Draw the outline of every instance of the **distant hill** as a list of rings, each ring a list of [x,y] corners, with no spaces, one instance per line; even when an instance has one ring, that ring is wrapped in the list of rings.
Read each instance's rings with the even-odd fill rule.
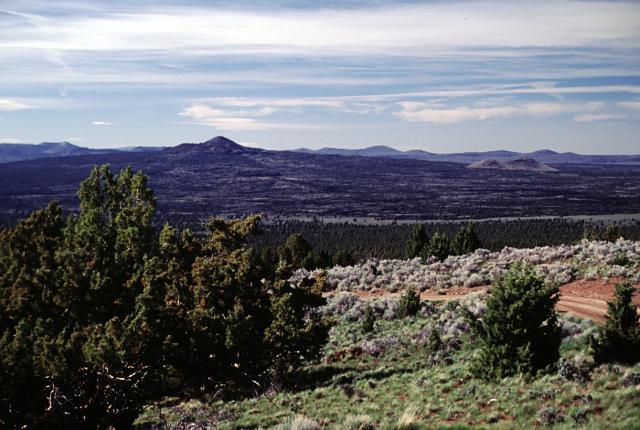
[[[166,153],[176,154],[183,153],[207,153],[230,154],[253,154],[263,152],[264,150],[256,148],[245,147],[223,136],[218,136],[201,143],[184,143],[174,147],[165,148]]]
[[[560,153],[546,149],[525,153],[503,150],[479,152],[447,153],[439,154],[421,150],[400,151],[387,146],[373,146],[368,148],[358,149],[324,148],[316,150],[312,150],[304,148],[295,150],[299,152],[329,155],[358,156],[414,159],[419,160],[462,163],[467,164],[485,160],[508,161],[520,158],[531,158],[546,164],[640,164],[640,155],[586,155],[570,152]]]
[[[327,217],[349,220],[356,218],[395,220],[462,219],[626,213],[640,213],[637,185],[640,181],[640,166],[611,164],[590,165],[564,164],[558,173],[544,174],[516,169],[517,164],[529,161],[513,162],[513,169],[467,169],[463,163],[423,161],[409,158],[329,155],[288,151],[275,151],[244,147],[222,136],[199,143],[187,143],[161,150],[137,152],[115,151],[5,163],[0,168],[0,219],[9,219],[46,205],[50,200],[57,200],[67,209],[75,209],[78,203],[76,193],[79,184],[95,165],[109,164],[114,171],[128,166],[146,173],[158,197],[159,220],[172,220],[178,223],[199,221],[211,216],[235,217],[253,213],[308,219]]]
[[[122,151],[131,152],[152,151],[162,149],[155,147],[139,147],[141,146],[112,149],[95,149],[77,146],[65,141],[61,142],[43,142],[39,144],[30,144],[0,143],[0,163],[5,163],[24,160],[28,160],[44,158],[93,154],[95,155]]]
[[[511,170],[537,172],[558,172],[559,170],[546,165],[531,158],[523,157],[515,160],[499,161],[494,159],[477,161],[468,165],[467,168],[476,169],[486,169]]]

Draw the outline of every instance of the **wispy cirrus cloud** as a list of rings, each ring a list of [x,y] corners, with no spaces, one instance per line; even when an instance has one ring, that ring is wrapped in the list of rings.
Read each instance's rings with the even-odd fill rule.
[[[620,114],[593,113],[584,113],[586,114],[581,114],[573,116],[573,120],[577,122],[592,122],[603,121],[618,120],[623,119],[627,116]]]
[[[312,128],[312,125],[295,123],[268,120],[264,118],[279,112],[277,108],[266,106],[258,107],[251,109],[246,109],[257,105],[247,105],[241,106],[245,109],[225,109],[204,104],[194,104],[183,109],[178,115],[189,118],[195,123],[216,128],[220,130],[240,130],[247,131]]]
[[[510,105],[487,107],[478,107],[458,106],[454,107],[434,106],[425,103],[415,102],[399,102],[402,110],[394,114],[402,119],[411,122],[423,122],[441,124],[451,124],[471,120],[483,120],[516,116],[549,116],[563,113],[584,112],[592,112],[602,108],[602,103],[594,102],[577,104],[561,103],[528,103],[517,105]]]
[[[640,110],[640,100],[634,100],[630,101],[618,102],[618,106],[628,109],[636,110]]]
[[[66,16],[64,27],[55,17],[45,17],[35,14],[5,13],[5,19],[14,18],[0,39],[1,48],[53,49],[57,51],[168,50],[189,50],[203,53],[212,51],[245,55],[259,51],[280,54],[324,53],[334,55],[348,55],[368,53],[399,53],[417,49],[425,51],[446,47],[478,47],[483,46],[520,47],[546,47],[605,46],[614,41],[620,46],[638,46],[637,23],[640,19],[640,6],[633,2],[582,1],[567,0],[563,1],[512,2],[496,4],[490,1],[468,2],[433,2],[409,5],[388,5],[340,10],[327,8],[262,10],[194,7],[141,7],[136,10],[105,10],[79,16]],[[27,19],[31,25],[24,27],[15,25],[14,19]]]
[[[480,121],[535,117],[537,129],[524,122],[520,144],[557,139],[558,145],[577,145],[563,150],[582,150],[587,140],[598,151],[603,133],[619,133],[615,139],[620,148],[637,144],[631,136],[637,135],[639,106],[640,2],[599,0],[447,1],[384,1],[312,2],[308,0],[239,1],[164,0],[160,2],[31,0],[0,5],[0,93],[14,104],[4,104],[3,135],[22,136],[25,120],[48,125],[52,120],[97,145],[110,145],[113,138],[129,140],[130,127],[113,127],[105,134],[106,120],[92,122],[93,118],[115,120],[113,112],[146,118],[135,135],[168,145],[205,131],[199,125],[232,131],[231,137],[299,146],[298,138],[322,146],[335,140],[338,127],[358,127],[358,133],[348,134],[344,146],[361,142],[393,145],[400,133],[407,148],[433,144],[428,150],[450,150],[457,138],[459,150],[509,141],[516,134],[501,127],[476,126]],[[32,127],[24,138],[47,140],[42,127]],[[602,134],[592,132],[600,122],[617,119],[618,127],[602,127]],[[422,131],[439,126],[437,136],[425,143]],[[17,110],[15,103],[33,108],[18,114],[8,111]],[[62,109],[79,115],[57,115]],[[587,108],[587,103],[600,103],[599,108]],[[295,130],[312,129],[318,133],[302,133]],[[14,115],[20,121],[5,121]],[[261,131],[247,136],[244,131]]]
[[[94,121],[93,120],[92,125],[97,126],[101,126],[103,127],[108,126],[112,126],[114,123],[110,121]]]

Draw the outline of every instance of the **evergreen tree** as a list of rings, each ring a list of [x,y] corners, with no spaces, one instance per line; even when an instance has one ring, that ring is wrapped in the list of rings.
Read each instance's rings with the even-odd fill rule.
[[[363,333],[370,333],[374,331],[376,317],[374,311],[368,303],[365,307],[362,323],[362,329]]]
[[[407,289],[402,295],[399,302],[398,311],[398,315],[402,318],[416,315],[420,308],[420,298],[414,289]]]
[[[259,215],[236,221],[210,220],[206,239],[197,238],[192,232],[165,225],[159,233],[154,227],[155,198],[145,176],[127,169],[113,175],[107,165],[95,168],[79,188],[80,212],[63,220],[60,207],[53,203],[8,230],[0,230],[0,427],[7,428],[128,428],[144,403],[179,389],[189,392],[218,386],[247,387],[272,372],[272,362],[278,372],[290,372],[307,359],[316,359],[328,337],[328,326],[313,309],[323,304],[321,279],[312,279],[293,289],[286,280],[310,255],[301,236],[284,245],[292,257],[281,259],[277,270],[245,244],[249,236],[256,232]]]
[[[280,259],[285,261],[288,264],[295,267],[304,267],[312,270],[315,263],[311,247],[301,234],[295,233],[289,237],[279,251]]]
[[[498,280],[487,302],[487,308],[480,322],[467,311],[467,316],[479,340],[479,350],[474,369],[479,376],[490,378],[500,378],[519,373],[533,374],[548,368],[558,360],[561,332],[557,322],[554,306],[558,299],[558,287],[549,286],[528,267],[522,264],[514,264],[504,276]]]
[[[429,241],[427,245],[423,248],[421,256],[423,259],[427,259],[433,256],[437,257],[439,260],[443,260],[447,258],[452,253],[450,239],[444,234],[439,232],[435,232]]]
[[[481,247],[480,243],[473,224],[468,224],[459,228],[453,239],[451,247],[454,254],[458,255],[462,255],[470,253]]]
[[[605,324],[599,328],[599,336],[591,341],[593,350],[594,360],[597,363],[617,362],[630,364],[640,361],[640,321],[636,308],[632,300],[635,290],[630,282],[616,283],[614,299],[608,303],[608,311],[605,317]]]
[[[343,249],[338,249],[335,254],[333,258],[333,265],[336,266],[343,266],[343,267],[352,265],[356,262],[352,255],[347,251]]]
[[[413,258],[422,256],[423,250],[428,243],[429,239],[424,224],[415,224],[412,230],[411,235],[405,247],[405,251],[407,258]]]

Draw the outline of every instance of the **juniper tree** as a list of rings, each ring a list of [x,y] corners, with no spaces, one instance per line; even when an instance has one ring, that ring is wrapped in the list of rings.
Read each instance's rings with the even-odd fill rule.
[[[520,373],[533,374],[551,367],[559,359],[559,348],[561,340],[561,333],[554,308],[559,292],[557,286],[548,285],[529,267],[521,263],[516,263],[498,280],[487,301],[486,310],[481,320],[475,319],[471,313],[467,311],[467,317],[478,339],[479,347],[474,365],[474,371],[479,376],[487,378],[500,378]]]
[[[404,292],[400,298],[398,309],[398,315],[402,318],[416,315],[420,308],[420,298],[414,289],[409,289]]]
[[[167,225],[159,232],[154,228],[155,198],[145,176],[127,169],[113,175],[107,165],[95,168],[79,188],[80,212],[63,220],[60,207],[54,204],[34,213],[15,227],[0,233],[0,427],[7,428],[128,428],[142,404],[180,388],[188,392],[219,386],[245,387],[269,373],[272,361],[285,371],[296,368],[303,358],[316,358],[327,338],[328,326],[311,310],[323,304],[320,279],[310,279],[295,289],[287,283],[289,273],[298,268],[299,261],[283,263],[282,272],[270,269],[245,242],[256,230],[259,216],[233,221],[215,219],[208,223],[208,235],[203,239]]]
[[[374,331],[376,318],[375,314],[372,308],[368,302],[365,308],[364,313],[362,321],[361,326],[363,333],[370,333]]]
[[[595,363],[616,362],[632,364],[640,360],[640,322],[636,307],[632,300],[635,290],[630,282],[624,282],[615,285],[614,299],[608,303],[608,311],[605,317],[605,324],[599,328],[598,337],[591,340]]]

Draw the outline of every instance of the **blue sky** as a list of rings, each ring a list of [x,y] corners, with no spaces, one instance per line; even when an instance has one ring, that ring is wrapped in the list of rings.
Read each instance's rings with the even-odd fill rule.
[[[83,146],[173,145],[223,135],[242,143],[273,149],[333,146],[353,148],[384,144],[398,148],[446,152],[503,149],[530,151],[543,148],[584,153],[640,153],[640,1],[355,1],[142,1],[76,2],[0,1],[0,142],[70,141]]]

